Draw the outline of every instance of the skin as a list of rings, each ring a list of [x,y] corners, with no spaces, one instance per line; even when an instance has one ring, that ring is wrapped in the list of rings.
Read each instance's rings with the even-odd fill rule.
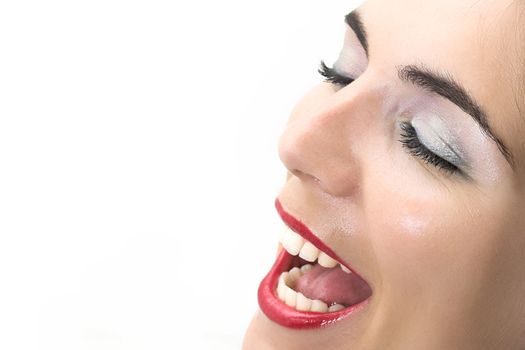
[[[423,3],[415,0],[370,0],[358,9],[368,35],[369,55],[368,59],[349,26],[338,67],[357,80],[342,89],[327,83],[320,83],[295,106],[279,145],[279,156],[288,170],[287,180],[278,196],[286,210],[302,221],[369,283],[373,290],[370,304],[359,315],[321,329],[295,330],[283,327],[271,321],[260,311],[254,317],[245,337],[243,349],[525,349],[525,203],[523,176],[523,117],[519,112],[521,100],[516,96],[523,86],[520,36],[516,35],[523,3],[503,0],[428,0]],[[448,173],[410,154],[399,141],[399,121],[417,118],[433,121],[444,120],[445,129],[452,133],[468,159],[468,178]],[[418,63],[454,76],[487,112],[490,125],[512,152],[515,163],[514,170],[499,151],[495,143],[484,135],[468,115],[448,100],[400,80],[395,66]]]

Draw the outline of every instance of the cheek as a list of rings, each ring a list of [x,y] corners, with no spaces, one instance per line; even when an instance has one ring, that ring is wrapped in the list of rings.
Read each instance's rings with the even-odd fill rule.
[[[411,293],[432,289],[441,289],[444,285],[455,282],[450,276],[461,276],[471,269],[469,259],[462,262],[464,252],[472,249],[472,239],[481,228],[474,224],[458,197],[425,173],[423,168],[415,172],[410,171],[400,172],[398,177],[393,171],[389,177],[376,177],[374,187],[367,190],[367,211],[369,233],[376,254],[382,281],[385,287],[398,291],[401,287],[410,285]]]
[[[452,185],[446,186],[420,169],[401,172],[391,169],[388,177],[380,175],[368,178],[372,185],[364,189],[366,194],[366,212],[368,232],[377,261],[381,290],[393,304],[400,305],[410,300],[411,305],[424,305],[441,302],[459,309],[465,308],[480,295],[497,295],[493,281],[498,277],[496,270],[510,253],[501,255],[501,251],[511,252],[504,246],[510,239],[503,233],[509,231],[504,226],[508,213],[504,205],[497,201],[498,196],[495,192],[485,202],[480,196],[468,191],[468,186]]]
[[[426,286],[429,273],[449,263],[444,259],[443,250],[447,245],[447,232],[454,222],[444,222],[439,216],[439,209],[434,202],[422,202],[409,201],[404,198],[397,198],[392,196],[389,201],[382,206],[381,215],[370,224],[370,230],[381,272],[382,280],[388,284],[392,284],[397,288],[399,284],[410,285],[414,288]]]

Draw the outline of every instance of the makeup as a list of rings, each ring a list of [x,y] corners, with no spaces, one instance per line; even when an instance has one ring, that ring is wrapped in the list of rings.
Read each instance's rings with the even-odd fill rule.
[[[431,115],[426,115],[424,116],[417,116],[412,119],[411,123],[417,133],[419,140],[425,147],[438,156],[459,167],[465,167],[465,155],[459,143],[446,126],[444,121],[443,121],[438,117]]]
[[[355,315],[366,307],[373,292],[367,283],[350,267],[344,262],[305,225],[286,211],[277,198],[275,205],[279,214],[289,229],[288,238],[284,238],[283,243],[284,247],[279,254],[276,261],[270,271],[260,284],[258,292],[258,299],[261,309],[268,318],[283,326],[296,329],[315,328],[329,325]],[[310,297],[317,294],[319,299],[311,300],[300,292],[294,291],[292,287],[299,290],[301,280],[295,285],[293,279],[302,279],[304,285],[307,280],[312,286],[303,286],[301,290],[306,294],[309,288]],[[292,279],[292,286],[283,286],[283,279]],[[306,253],[301,252],[305,246],[309,249]],[[338,298],[345,301],[340,303],[334,301]],[[323,287],[322,282],[331,281]]]

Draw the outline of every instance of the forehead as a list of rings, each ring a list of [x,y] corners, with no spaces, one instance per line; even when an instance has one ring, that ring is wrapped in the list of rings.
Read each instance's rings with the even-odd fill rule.
[[[450,73],[458,82],[462,84],[488,114],[489,123],[500,137],[508,144],[518,163],[521,158],[523,124],[519,109],[523,92],[523,50],[522,36],[518,33],[520,8],[524,7],[519,1],[507,0],[416,0],[369,0],[359,10],[368,35],[370,63],[394,69],[397,65],[421,63],[438,71]]]

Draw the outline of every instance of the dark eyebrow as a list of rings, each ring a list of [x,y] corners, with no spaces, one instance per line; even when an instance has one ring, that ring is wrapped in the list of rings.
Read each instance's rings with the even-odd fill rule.
[[[450,73],[441,74],[433,71],[427,67],[420,65],[409,65],[405,66],[398,66],[398,76],[402,81],[409,82],[431,92],[439,95],[447,99],[471,116],[474,121],[478,124],[486,135],[495,142],[502,154],[513,169],[515,169],[513,156],[508,148],[505,144],[494,132],[489,125],[487,115],[480,106],[461,84],[457,82]]]
[[[498,148],[514,171],[515,169],[514,158],[510,150],[505,144],[502,139],[498,137],[489,125],[487,115],[477,102],[457,80],[456,81],[450,73],[442,74],[435,72],[424,66],[407,65],[398,67],[398,76],[403,81],[412,83],[426,90],[439,95],[449,100],[472,117],[486,135],[495,142]],[[357,37],[364,49],[367,56],[369,56],[367,34],[358,9],[356,9],[345,16],[345,21],[355,33]]]
[[[363,24],[361,20],[361,17],[357,9],[356,9],[345,16],[345,21],[355,33],[357,37],[364,49],[368,58],[368,48],[367,35]]]

